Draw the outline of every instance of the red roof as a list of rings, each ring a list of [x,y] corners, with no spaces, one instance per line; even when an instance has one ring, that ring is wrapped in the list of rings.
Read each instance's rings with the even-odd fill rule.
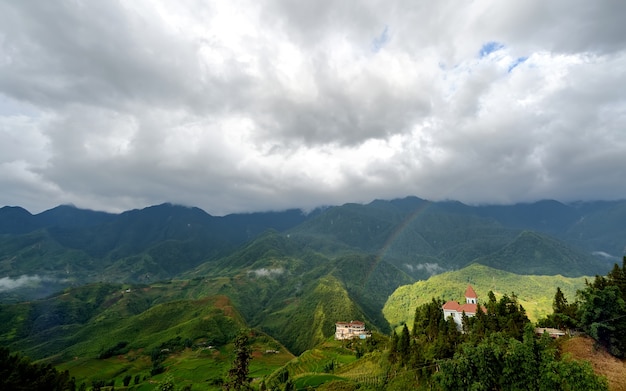
[[[445,310],[455,311],[459,313],[465,312],[467,314],[472,314],[472,315],[476,314],[477,308],[477,304],[464,304],[462,305],[455,301],[448,301],[443,305],[442,309]],[[484,313],[486,310],[484,305],[482,308]]]
[[[448,301],[442,306],[443,310],[458,310],[459,306],[460,308],[461,306],[458,302],[454,301]]]
[[[464,312],[467,314],[475,314],[477,309],[477,304],[465,304],[461,306],[460,307],[457,311],[460,312]]]
[[[468,286],[465,292],[465,297],[468,298],[477,298],[477,294],[476,293],[472,287],[473,286],[469,285]]]

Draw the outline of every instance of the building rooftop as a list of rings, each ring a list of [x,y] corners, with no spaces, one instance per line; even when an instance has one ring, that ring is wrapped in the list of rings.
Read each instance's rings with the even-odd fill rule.
[[[471,285],[468,285],[468,286],[465,292],[465,297],[468,298],[477,298],[477,294],[476,293]]]
[[[459,312],[459,313],[464,312],[467,314],[475,314],[477,310],[477,304],[464,304],[462,305],[455,301],[448,301],[442,306],[443,310],[453,310]],[[483,312],[486,310],[483,306]]]

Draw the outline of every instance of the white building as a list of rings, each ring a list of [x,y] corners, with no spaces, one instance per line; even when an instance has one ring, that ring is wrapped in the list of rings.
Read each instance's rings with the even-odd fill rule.
[[[469,284],[465,292],[466,304],[461,304],[456,301],[449,301],[445,303],[442,307],[444,314],[444,318],[446,319],[451,316],[457,325],[458,328],[460,329],[462,325],[462,315],[464,312],[467,317],[471,317],[475,316],[478,307],[477,300],[477,296],[473,288]],[[486,312],[486,309],[482,306],[483,312]]]
[[[366,339],[369,335],[369,332],[365,328],[365,323],[358,321],[353,321],[349,322],[336,322],[335,340],[342,340],[356,338]]]

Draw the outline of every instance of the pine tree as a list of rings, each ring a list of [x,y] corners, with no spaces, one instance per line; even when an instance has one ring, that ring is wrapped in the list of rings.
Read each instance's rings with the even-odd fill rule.
[[[555,313],[565,313],[568,305],[567,300],[564,295],[560,288],[561,287],[557,287],[557,291],[556,291],[552,306]]]
[[[295,386],[291,379],[288,379],[284,386],[283,391],[295,391]]]
[[[404,324],[400,338],[398,350],[399,351],[402,365],[406,365],[408,363],[410,356],[410,336],[408,328],[406,324]]]
[[[393,331],[390,342],[389,356],[389,360],[392,364],[396,364],[398,360],[398,352],[399,338],[394,329]]]
[[[246,332],[240,332],[234,342],[234,349],[235,357],[231,367],[228,373],[228,381],[225,385],[225,389],[238,391],[245,390],[250,390],[250,383],[251,379],[248,377],[249,371],[249,362],[251,358],[251,352],[250,352],[248,336]]]
[[[561,329],[568,328],[572,328],[576,326],[577,322],[578,303],[576,302],[569,304],[559,286],[557,288],[552,306],[553,308],[553,314],[549,315],[543,322],[547,327],[555,327]]]
[[[608,349],[610,353],[619,358],[626,357],[626,303],[622,298],[621,293],[617,286],[606,284],[606,280],[602,277],[597,277],[593,284],[589,284],[584,290],[579,292],[582,299],[580,310],[580,320],[582,328],[586,333]]]

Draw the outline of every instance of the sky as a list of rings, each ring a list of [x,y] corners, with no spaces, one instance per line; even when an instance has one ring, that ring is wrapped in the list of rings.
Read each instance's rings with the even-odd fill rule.
[[[405,0],[230,1],[0,0],[0,205],[22,206],[35,214],[60,204],[116,212],[168,202],[199,207],[214,215],[362,202],[413,195],[431,200],[457,200],[470,204],[505,204],[550,199],[564,201],[625,199],[626,195],[626,4],[623,0],[527,0],[511,1]]]

